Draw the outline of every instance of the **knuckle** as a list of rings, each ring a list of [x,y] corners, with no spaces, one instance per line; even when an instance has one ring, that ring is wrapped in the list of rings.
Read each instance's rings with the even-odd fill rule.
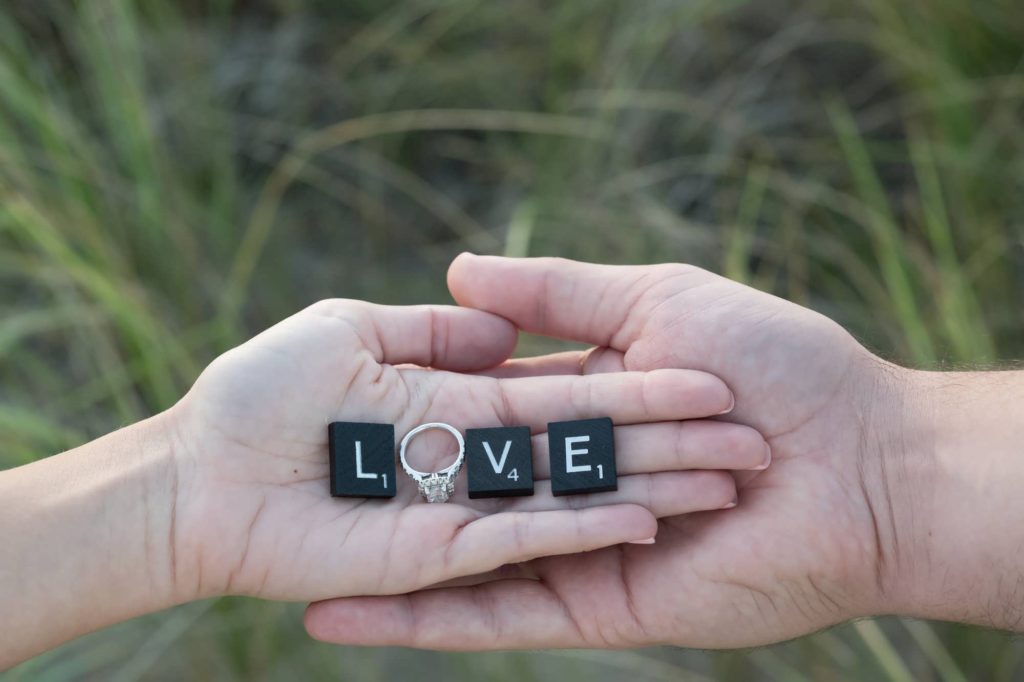
[[[679,277],[691,277],[709,274],[707,271],[697,266],[687,263],[670,263],[659,267],[664,267],[668,275]]]
[[[526,553],[529,528],[531,515],[525,512],[515,512],[512,521],[513,545],[514,551],[517,557],[521,557]]]
[[[438,315],[434,308],[430,308],[428,313],[431,321],[429,327],[431,331],[429,358],[429,364],[434,365],[448,356],[450,337],[450,327],[447,318]]]
[[[517,413],[511,397],[506,389],[506,384],[500,379],[493,379],[494,393],[494,407],[499,423],[505,426],[510,426],[517,423]]]
[[[569,403],[573,411],[578,415],[586,415],[591,411],[593,400],[593,380],[586,378],[571,382],[569,393]]]
[[[320,299],[306,308],[307,313],[329,317],[351,317],[360,313],[360,311],[365,310],[365,303],[353,299],[337,298]]]
[[[642,414],[650,416],[654,416],[657,403],[656,394],[657,389],[654,376],[648,373],[641,374],[638,386],[638,403],[641,409]]]
[[[691,431],[690,425],[686,422],[682,422],[673,425],[675,437],[673,440],[673,449],[672,454],[677,461],[685,463],[689,456],[689,452],[690,448],[689,443]]]

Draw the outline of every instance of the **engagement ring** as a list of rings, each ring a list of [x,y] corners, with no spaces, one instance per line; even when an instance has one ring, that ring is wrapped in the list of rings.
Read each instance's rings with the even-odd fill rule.
[[[420,492],[427,502],[434,503],[446,503],[454,493],[455,480],[463,463],[465,454],[465,443],[462,435],[457,429],[445,423],[427,423],[416,427],[407,433],[401,442],[400,449],[400,460],[404,470],[417,484]],[[420,472],[409,465],[406,455],[407,446],[414,436],[429,429],[442,429],[451,433],[455,438],[459,446],[458,456],[453,464],[436,472]]]

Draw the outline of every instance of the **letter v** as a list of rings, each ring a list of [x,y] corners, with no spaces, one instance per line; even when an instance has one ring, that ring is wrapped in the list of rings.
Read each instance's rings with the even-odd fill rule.
[[[500,461],[496,461],[495,457],[489,443],[485,441],[483,444],[484,448],[496,475],[501,473],[507,458],[511,445],[512,441],[506,441],[501,457]]]

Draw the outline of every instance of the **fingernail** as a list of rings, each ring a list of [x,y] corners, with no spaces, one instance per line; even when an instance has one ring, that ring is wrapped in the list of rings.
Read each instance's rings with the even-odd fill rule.
[[[721,507],[720,509],[728,509],[733,508],[737,506],[738,501],[735,497],[733,500],[726,504]]]
[[[767,469],[771,463],[772,459],[771,446],[767,443],[765,443],[765,455],[763,460],[761,464],[751,469],[751,470],[756,471],[761,471]]]
[[[654,544],[656,541],[655,537],[651,537],[646,539],[640,540],[629,541],[629,544],[647,545]]]
[[[734,408],[736,403],[734,394],[730,393],[730,403],[729,407],[717,414],[722,415],[730,413]]]

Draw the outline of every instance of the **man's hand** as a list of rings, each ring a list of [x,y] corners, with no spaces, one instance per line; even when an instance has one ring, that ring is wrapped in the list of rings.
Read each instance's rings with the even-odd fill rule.
[[[504,376],[538,376],[684,368],[708,371],[723,378],[736,394],[736,408],[727,418],[756,427],[769,441],[774,459],[771,468],[748,481],[733,512],[662,518],[656,546],[621,546],[585,554],[538,559],[525,569],[535,580],[503,580],[389,598],[358,598],[311,605],[306,625],[314,637],[340,642],[466,649],[529,647],[615,647],[670,643],[700,647],[741,647],[782,640],[856,616],[914,609],[908,584],[915,578],[922,521],[911,527],[914,497],[907,481],[928,468],[918,449],[927,445],[927,434],[913,426],[912,374],[873,357],[837,324],[818,314],[691,266],[612,267],[552,259],[517,260],[463,255],[454,262],[449,273],[450,290],[461,305],[501,315],[525,331],[594,344],[592,351],[510,361],[497,372]]]

